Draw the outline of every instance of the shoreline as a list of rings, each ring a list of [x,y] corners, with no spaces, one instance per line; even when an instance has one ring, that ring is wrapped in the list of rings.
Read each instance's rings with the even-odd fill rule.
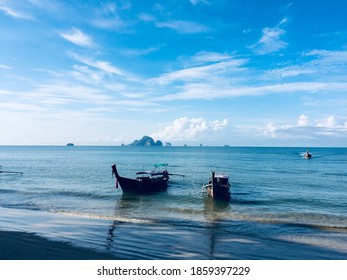
[[[319,245],[315,246],[271,238],[266,239],[231,233],[220,232],[212,226],[191,230],[187,224],[179,225],[164,223],[142,223],[124,222],[63,215],[54,213],[30,210],[0,208],[0,260],[111,260],[115,259],[134,260],[242,260],[347,260],[347,251],[328,248]]]
[[[33,233],[6,231],[0,231],[0,260],[111,260],[118,259],[114,255],[96,251],[86,248],[78,247],[62,241],[53,241]]]

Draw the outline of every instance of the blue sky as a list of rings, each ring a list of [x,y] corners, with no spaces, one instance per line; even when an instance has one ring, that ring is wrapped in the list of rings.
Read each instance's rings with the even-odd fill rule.
[[[148,1],[132,0],[110,1],[0,0],[0,120],[1,124],[0,145],[65,145],[68,141],[79,145],[115,145],[126,144],[145,135],[176,145],[199,145],[304,146],[347,146],[347,1],[317,1],[196,0]]]

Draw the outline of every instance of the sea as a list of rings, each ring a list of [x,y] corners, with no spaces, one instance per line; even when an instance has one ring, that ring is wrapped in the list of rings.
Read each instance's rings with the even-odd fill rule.
[[[0,230],[34,232],[45,237],[68,242],[100,251],[105,251],[125,259],[347,259],[347,148],[310,148],[311,159],[303,158],[306,148],[293,147],[144,147],[116,146],[112,147],[80,146],[0,146],[0,171],[11,171],[24,173],[0,173]],[[152,170],[155,164],[166,163],[169,172],[177,175],[171,175],[167,190],[149,194],[125,194],[112,177],[111,166],[115,162],[120,176],[135,178],[136,172]],[[208,196],[203,187],[208,181],[211,172],[229,174],[231,189],[230,200],[218,200]]]

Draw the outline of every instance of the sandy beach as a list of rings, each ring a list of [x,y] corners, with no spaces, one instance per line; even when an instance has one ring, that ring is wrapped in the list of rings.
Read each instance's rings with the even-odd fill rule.
[[[172,259],[176,260],[185,259],[199,260],[220,259],[251,259],[316,260],[332,260],[347,259],[347,252],[344,247],[333,249],[318,245],[314,246],[293,242],[255,238],[248,236],[225,234],[215,231],[215,224],[192,231],[185,226],[165,224],[139,223],[121,222],[69,216],[60,214],[37,211],[1,208],[0,223],[0,259],[5,260],[100,260],[123,259],[127,260],[142,259],[152,259],[156,260],[165,259]]]
[[[3,260],[100,260],[117,259],[112,254],[102,253],[96,251],[71,245],[65,242],[56,241],[52,241],[32,233],[20,232],[12,232],[4,231],[0,233],[0,259]]]

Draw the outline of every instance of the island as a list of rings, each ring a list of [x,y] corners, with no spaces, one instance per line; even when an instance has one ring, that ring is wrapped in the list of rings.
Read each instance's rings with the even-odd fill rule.
[[[162,141],[158,140],[155,142],[152,137],[147,136],[143,136],[142,139],[138,140],[134,140],[129,146],[163,146],[163,145]]]
[[[74,144],[72,143],[67,143],[66,146],[74,146]]]

